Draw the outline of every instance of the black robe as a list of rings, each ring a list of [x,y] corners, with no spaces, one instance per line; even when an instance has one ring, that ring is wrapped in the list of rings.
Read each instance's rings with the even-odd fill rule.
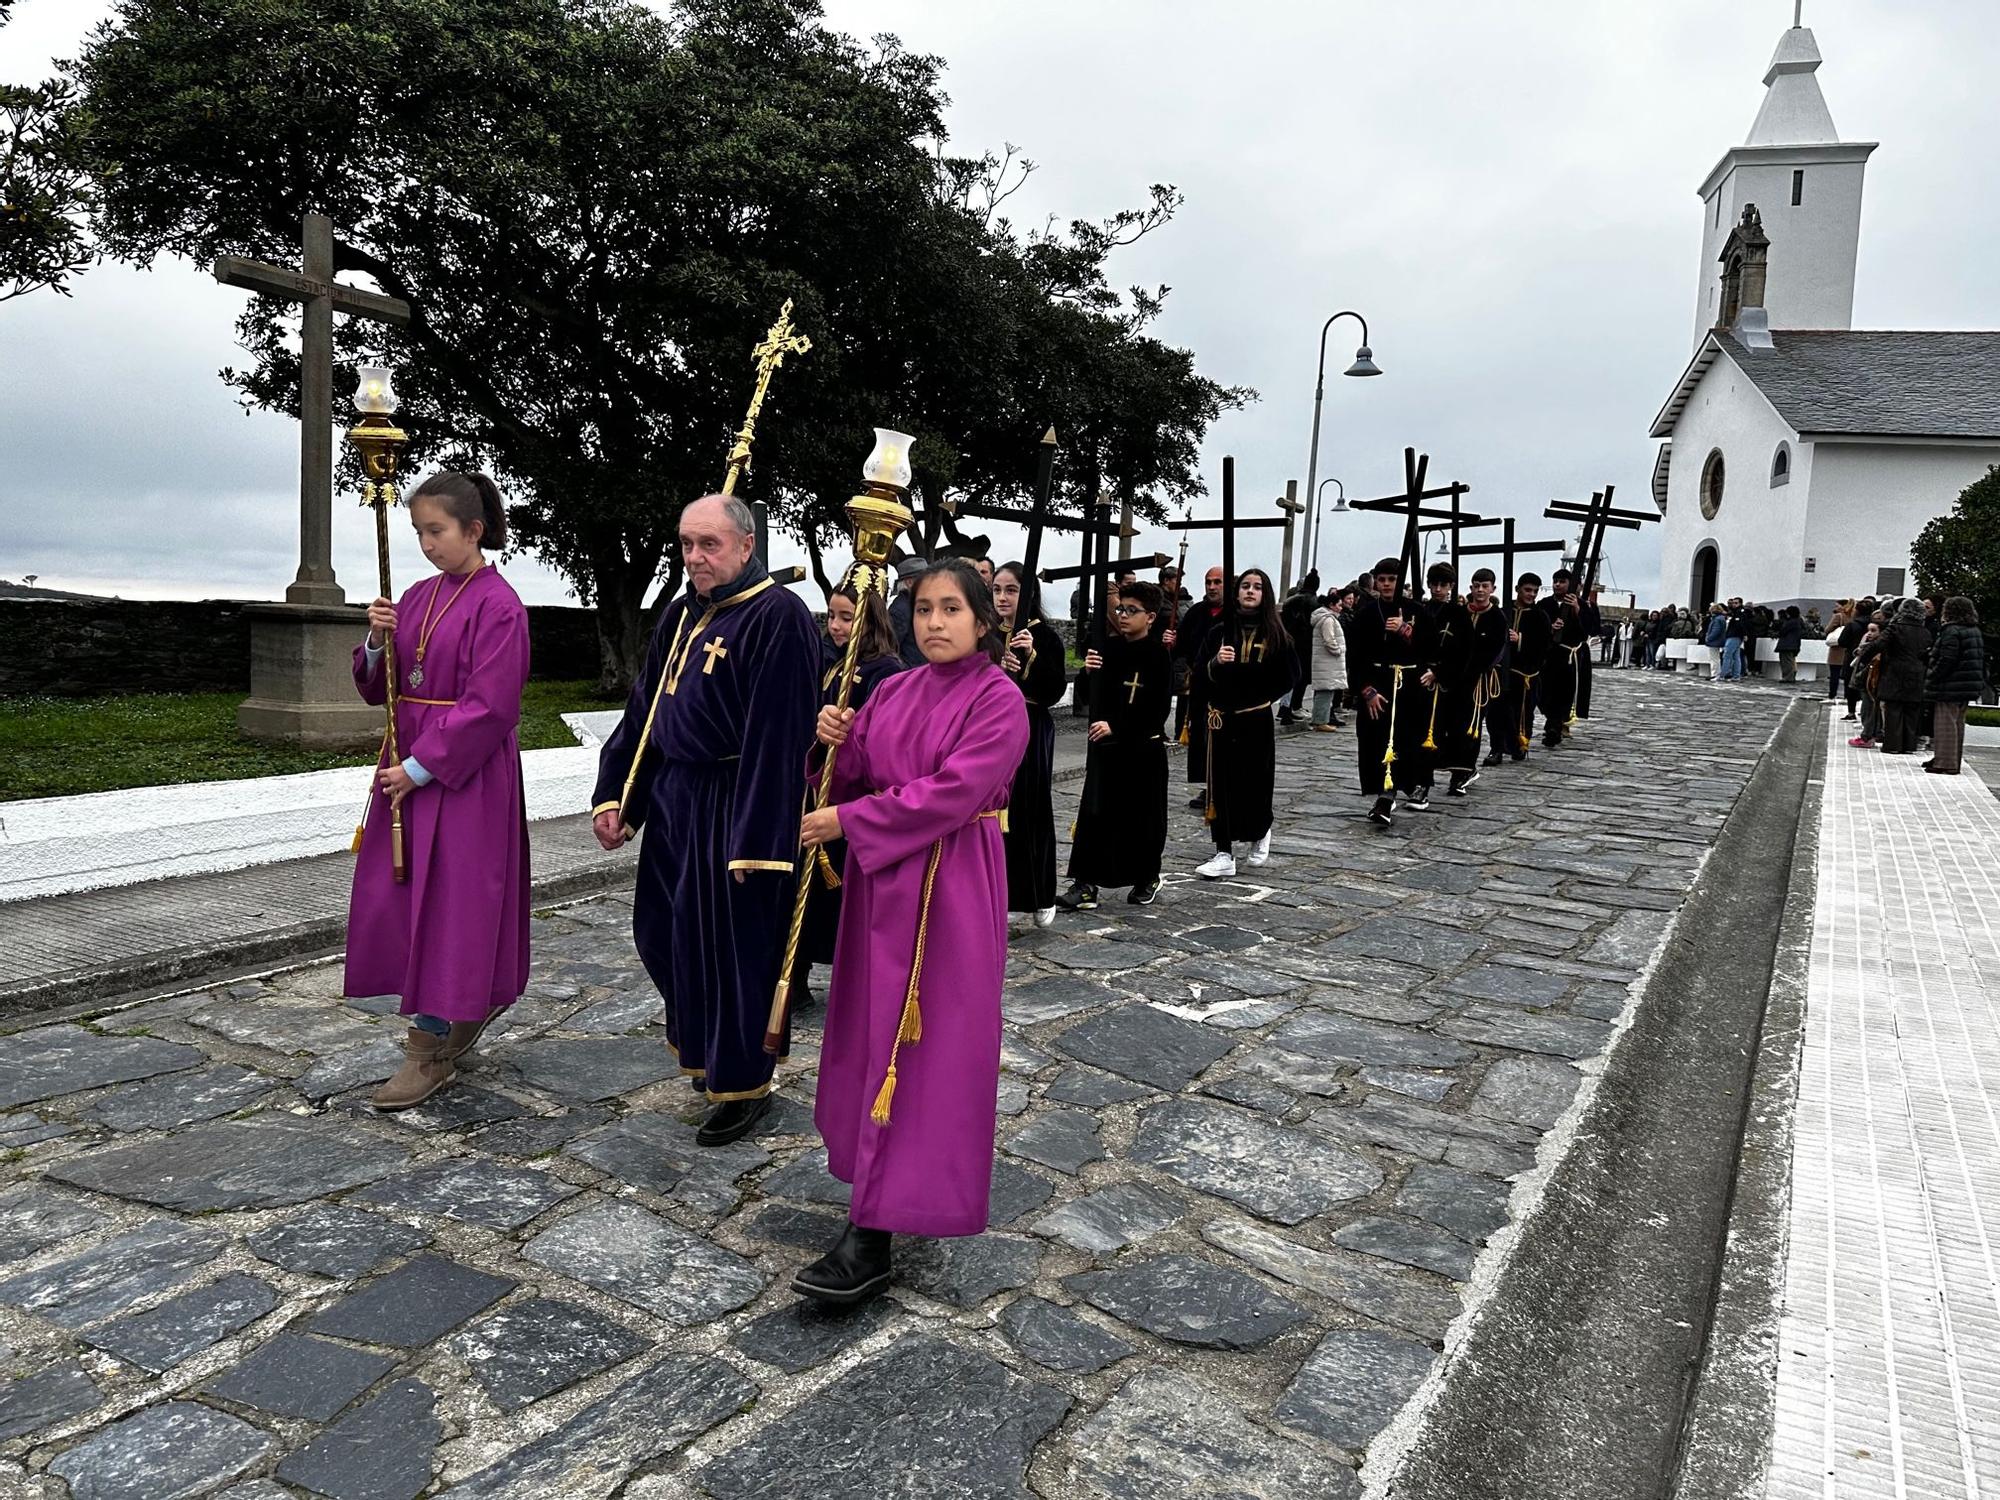
[[[625,822],[643,831],[633,907],[633,933],[640,958],[663,998],[668,1042],[686,1076],[718,1102],[767,1094],[775,1060],[762,1049],[770,1002],[781,966],[795,893],[801,804],[800,775],[812,737],[821,651],[810,613],[753,559],[741,577],[704,599],[689,589],[661,610],[645,663],[617,728],[602,748],[593,811],[615,805],[629,779]]]
[[[841,887],[828,887],[823,875],[827,867],[844,879],[847,842],[842,838],[824,845],[826,860],[811,885],[802,933],[800,959],[793,972],[795,994],[804,988],[808,963],[832,964],[841,904]],[[859,662],[848,706],[857,713],[880,682],[904,668],[900,656],[877,656]],[[840,666],[845,653],[823,638],[820,707],[833,706],[838,696]]]
[[[1436,769],[1463,769],[1447,762],[1451,744],[1453,691],[1459,676],[1471,626],[1464,604],[1455,598],[1443,602],[1427,599],[1419,605],[1418,651],[1419,665],[1415,680],[1408,683],[1411,713],[1408,734],[1415,742],[1408,750],[1399,743],[1398,757],[1408,753],[1413,757],[1412,773],[1421,775],[1422,785],[1433,785]],[[1432,677],[1431,687],[1425,687],[1420,679],[1426,670]]]
[[[1588,649],[1578,654],[1575,705],[1576,716],[1580,719],[1589,719],[1590,710],[1593,664],[1593,652]],[[1586,601],[1580,605],[1580,616],[1588,641],[1596,642],[1604,635],[1602,613],[1597,605]]]
[[[1502,665],[1507,649],[1507,612],[1494,602],[1477,614],[1462,604],[1450,650],[1443,653],[1445,692],[1440,711],[1437,763],[1440,768],[1454,773],[1473,771],[1477,766],[1487,716],[1502,693]]]
[[[1187,666],[1187,687],[1177,712],[1176,739],[1185,731],[1187,748],[1186,777],[1189,783],[1201,784],[1207,776],[1208,756],[1206,747],[1208,690],[1205,668],[1209,638],[1222,619],[1223,609],[1220,604],[1210,604],[1205,599],[1184,607],[1178,623],[1174,657]]]
[[[1428,638],[1417,603],[1399,594],[1388,606],[1372,595],[1357,602],[1350,638],[1349,685],[1354,698],[1360,790],[1380,796],[1394,789],[1411,790],[1427,781],[1427,755],[1405,754],[1405,747],[1415,748],[1409,738],[1411,720],[1417,718],[1415,740],[1424,736],[1423,716],[1429,709],[1428,693],[1419,686],[1421,653]],[[1387,620],[1398,615],[1413,627],[1408,635],[1387,629]],[[1366,690],[1372,688],[1382,701],[1379,715],[1369,714]],[[1393,759],[1388,755],[1393,725],[1397,750]]]
[[[1509,634],[1518,631],[1521,637],[1519,644],[1510,643],[1502,674],[1502,694],[1490,715],[1494,754],[1524,759],[1533,733],[1532,719],[1535,689],[1551,648],[1552,632],[1548,616],[1536,607],[1511,604],[1501,610]]]
[[[1558,745],[1567,732],[1567,722],[1575,705],[1581,658],[1587,656],[1591,640],[1575,595],[1551,596],[1538,602],[1536,609],[1548,620],[1553,640],[1537,686],[1536,699],[1543,717],[1543,744],[1549,747]]]
[[[1197,676],[1206,682],[1208,818],[1217,849],[1227,850],[1236,842],[1255,842],[1271,832],[1275,777],[1275,702],[1290,690],[1292,675],[1290,641],[1282,629],[1270,633],[1246,620],[1221,623],[1210,631]],[[1216,659],[1225,644],[1235,647],[1236,660],[1226,664]]]
[[[1050,708],[1061,698],[1068,684],[1066,653],[1060,634],[1037,618],[1027,624],[1035,642],[1013,676],[1025,699],[1029,724],[1028,740],[1007,807],[1005,843],[1009,911],[1036,911],[1054,906],[1057,886],[1052,791],[1055,730]]]
[[[1086,774],[1068,868],[1069,879],[1100,887],[1139,886],[1158,879],[1167,831],[1167,755],[1163,725],[1171,694],[1171,666],[1166,648],[1154,636],[1135,643],[1114,636],[1104,648],[1099,703],[1092,713],[1111,725],[1111,736],[1088,745]]]

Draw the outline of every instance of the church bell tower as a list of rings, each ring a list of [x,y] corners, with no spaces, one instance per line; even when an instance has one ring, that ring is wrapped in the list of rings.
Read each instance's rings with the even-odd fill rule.
[[[1710,331],[1733,321],[1722,253],[1750,204],[1756,206],[1769,241],[1764,301],[1770,329],[1850,329],[1865,167],[1877,143],[1841,141],[1815,75],[1822,62],[1812,30],[1796,25],[1782,35],[1764,80],[1767,93],[1744,144],[1730,148],[1702,182],[1703,238],[1695,324],[1696,346]]]

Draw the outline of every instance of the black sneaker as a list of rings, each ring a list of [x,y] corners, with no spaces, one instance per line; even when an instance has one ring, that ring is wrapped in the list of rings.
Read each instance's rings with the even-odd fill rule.
[[[1500,752],[1496,751],[1489,754],[1482,763],[1486,766],[1496,766],[1502,763],[1503,757]]]
[[[1428,810],[1430,806],[1430,794],[1428,788],[1418,788],[1412,793],[1406,795],[1403,804],[1405,810]]]
[[[1191,809],[1203,809],[1206,805],[1206,793],[1202,792],[1189,799],[1186,806]]]
[[[1386,796],[1378,798],[1368,815],[1370,821],[1385,827],[1393,826],[1392,799]]]
[[[1143,884],[1133,887],[1126,898],[1129,905],[1150,905],[1154,903],[1161,889],[1161,881],[1156,878]]]
[[[1455,774],[1451,779],[1446,790],[1447,796],[1462,797],[1468,795],[1468,789],[1472,782],[1477,779],[1478,772]]]
[[[1072,911],[1088,911],[1097,909],[1099,902],[1099,890],[1093,885],[1079,881],[1073,883],[1070,888],[1056,899],[1056,905]]]

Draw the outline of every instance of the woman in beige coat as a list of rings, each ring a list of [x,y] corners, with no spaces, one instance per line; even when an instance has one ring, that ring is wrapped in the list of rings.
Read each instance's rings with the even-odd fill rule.
[[[1845,677],[1848,655],[1847,649],[1839,644],[1842,632],[1853,620],[1856,601],[1850,598],[1841,600],[1829,623],[1829,628],[1825,636],[1828,647],[1828,681],[1827,698],[1831,701],[1840,698]]]
[[[1311,654],[1310,681],[1313,692],[1313,729],[1320,732],[1332,732],[1343,725],[1335,714],[1338,693],[1347,687],[1345,631],[1336,609],[1338,594],[1330,592],[1323,598],[1311,617]]]

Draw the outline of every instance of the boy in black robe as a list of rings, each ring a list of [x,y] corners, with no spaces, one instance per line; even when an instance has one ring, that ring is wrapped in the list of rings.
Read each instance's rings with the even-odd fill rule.
[[[1167,757],[1163,724],[1171,691],[1171,661],[1154,628],[1163,606],[1160,588],[1147,582],[1122,583],[1113,619],[1115,630],[1102,653],[1087,653],[1086,670],[1103,678],[1096,686],[1102,716],[1091,721],[1085,778],[1068,868],[1071,885],[1057,902],[1068,910],[1096,909],[1102,887],[1129,886],[1128,904],[1149,905],[1157,898],[1166,835]]]
[[[1418,605],[1415,643],[1418,660],[1417,677],[1408,702],[1421,712],[1411,714],[1409,727],[1399,725],[1398,761],[1407,757],[1414,795],[1406,795],[1406,808],[1426,810],[1451,727],[1445,708],[1450,685],[1457,678],[1469,628],[1463,605],[1456,599],[1456,572],[1450,563],[1440,561],[1429,568],[1426,579],[1428,597]]]
[[[1496,579],[1492,569],[1482,567],[1473,574],[1456,629],[1463,632],[1445,659],[1445,693],[1440,709],[1438,765],[1451,775],[1446,794],[1463,797],[1478,778],[1479,753],[1488,714],[1501,697],[1504,660],[1508,645],[1506,612],[1492,600]]]
[[[1532,572],[1523,574],[1516,582],[1516,597],[1507,610],[1508,656],[1503,668],[1501,696],[1490,712],[1493,750],[1484,763],[1492,767],[1507,758],[1517,762],[1525,759],[1532,736],[1532,717],[1536,686],[1551,647],[1552,633],[1548,616],[1535,607],[1541,580]]]
[[[1220,624],[1225,612],[1223,600],[1224,582],[1221,568],[1210,568],[1204,578],[1204,598],[1182,610],[1174,629],[1175,639],[1170,648],[1176,661],[1182,663],[1185,687],[1180,696],[1176,715],[1175,738],[1186,743],[1187,782],[1200,788],[1207,773],[1207,683],[1203,670],[1206,660],[1203,654],[1210,632]],[[1206,808],[1209,795],[1203,789],[1187,801],[1190,808]]]
[[[1553,640],[1535,694],[1543,716],[1543,745],[1548,748],[1556,748],[1568,732],[1568,721],[1576,702],[1580,658],[1588,654],[1590,639],[1579,603],[1573,591],[1571,575],[1566,569],[1559,569],[1552,575],[1550,596],[1536,606],[1548,620]]]
[[[1426,702],[1420,707],[1418,609],[1400,590],[1401,560],[1383,557],[1371,572],[1371,594],[1357,603],[1350,641],[1350,685],[1359,697],[1356,724],[1361,791],[1376,795],[1368,818],[1382,826],[1393,825],[1394,791],[1403,790],[1412,805],[1427,806],[1427,799],[1414,796],[1421,781],[1415,762],[1392,748],[1408,744],[1408,718],[1429,708]]]

